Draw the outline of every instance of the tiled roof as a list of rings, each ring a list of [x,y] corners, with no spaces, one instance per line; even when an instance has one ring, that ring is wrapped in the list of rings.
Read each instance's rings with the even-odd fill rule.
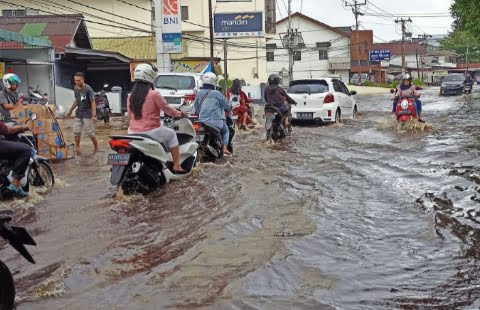
[[[402,53],[402,43],[400,42],[396,42],[392,43],[374,43],[372,49],[377,50],[390,50],[392,55],[401,55]],[[416,54],[422,54],[426,52],[425,48],[420,45],[419,43],[413,42],[405,42],[404,47],[405,54],[413,55]]]
[[[91,39],[94,49],[98,50],[102,50],[114,52],[119,53],[128,57],[132,59],[143,60],[156,60],[157,57],[156,52],[156,45],[154,37],[119,37],[115,38],[93,38]]]
[[[64,15],[37,15],[18,17],[0,17],[0,29],[3,29],[35,37],[41,37],[51,41],[56,52],[60,53],[64,52],[65,47],[71,47],[71,43],[75,41],[77,47],[86,48],[91,48],[91,45],[86,26],[82,15],[74,14],[68,14]],[[0,49],[11,48],[11,42],[0,42]]]

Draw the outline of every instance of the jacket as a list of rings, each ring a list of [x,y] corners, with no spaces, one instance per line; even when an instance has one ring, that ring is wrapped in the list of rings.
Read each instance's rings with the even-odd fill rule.
[[[286,92],[283,88],[277,85],[270,85],[268,86],[267,86],[264,92],[264,96],[266,103],[272,104],[277,107],[282,106],[285,100],[290,104],[294,104],[295,102]]]
[[[194,104],[195,110],[195,114],[199,115],[199,121],[207,123],[221,128],[226,119],[225,111],[232,111],[232,105],[219,91],[215,90],[206,89],[202,89],[197,93]]]

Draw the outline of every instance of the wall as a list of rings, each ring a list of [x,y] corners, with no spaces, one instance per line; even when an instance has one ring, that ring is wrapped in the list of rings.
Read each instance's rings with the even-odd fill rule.
[[[243,79],[249,84],[256,85],[263,83],[267,80],[267,76],[265,50],[265,38],[251,38],[247,39],[229,39],[228,54],[228,72],[230,79],[238,78]],[[208,5],[207,1],[193,0],[182,0],[180,5],[189,7],[189,21],[181,23],[183,32],[200,37],[195,39],[205,42],[198,42],[191,40],[187,40],[188,57],[210,57],[209,42],[209,32],[207,28],[197,25],[208,25]],[[265,7],[265,0],[252,0],[252,2],[222,3],[217,3],[213,0],[213,6],[217,12],[235,12],[258,11],[264,11]],[[215,43],[214,56],[222,59],[221,64],[224,71],[224,63],[223,42]],[[254,77],[254,70],[258,72],[258,77]],[[258,55],[260,59],[255,59]]]
[[[330,70],[329,64],[329,60],[320,60],[318,48],[316,46],[316,42],[325,42],[330,41],[331,45],[328,49],[328,57],[332,62],[335,58],[336,62],[342,60],[350,65],[350,53],[349,38],[331,30],[320,26],[314,23],[296,16],[292,20],[293,27],[301,30],[303,38],[306,48],[301,49],[302,57],[301,61],[295,61],[293,69],[293,79],[312,78],[339,75],[343,81],[348,81],[349,75],[349,70]],[[274,50],[275,58],[273,62],[267,62],[267,70],[269,74],[274,73],[278,73],[284,69],[288,70],[288,51],[284,49],[280,40],[277,35],[277,38],[270,40],[268,44],[275,43],[278,48]],[[287,33],[287,22],[277,25],[277,33]]]

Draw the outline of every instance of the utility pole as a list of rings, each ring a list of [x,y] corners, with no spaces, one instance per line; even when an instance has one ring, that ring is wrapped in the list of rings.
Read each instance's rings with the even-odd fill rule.
[[[360,49],[359,36],[359,32],[358,34],[359,28],[359,22],[358,18],[359,16],[363,16],[364,14],[360,12],[360,7],[366,5],[366,0],[362,3],[360,3],[356,0],[354,0],[354,4],[346,3],[345,6],[347,7],[351,7],[353,13],[355,17],[356,40],[357,52],[358,65],[359,81],[361,85],[361,70]]]
[[[405,46],[406,26],[405,24],[408,22],[412,22],[412,20],[410,18],[406,19],[400,18],[402,19],[397,19],[396,18],[395,23],[401,23],[402,27],[402,73],[406,72],[405,71]]]
[[[288,73],[289,71],[289,82],[293,80],[293,67],[294,55],[292,47],[293,42],[292,41],[293,37],[293,33],[291,17],[291,4],[292,0],[288,0],[288,31],[287,29],[288,35],[287,34],[288,40],[288,44],[289,64],[289,68]]]
[[[468,73],[468,67],[469,59],[468,60],[469,53],[469,46],[467,45],[466,53],[465,57],[466,55],[466,70]]]
[[[209,12],[209,22],[210,42],[210,63],[212,71],[215,72],[214,57],[214,43],[213,32],[214,34],[213,27],[213,17],[212,0],[208,0]]]

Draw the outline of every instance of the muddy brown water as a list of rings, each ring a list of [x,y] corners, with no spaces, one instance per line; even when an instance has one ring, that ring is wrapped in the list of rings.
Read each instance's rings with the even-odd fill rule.
[[[105,164],[108,151],[108,134],[125,132],[125,123],[120,119],[98,127],[103,152],[92,156],[89,141],[84,142],[85,156],[54,165],[57,175],[64,182],[54,192],[28,204],[9,202],[15,209],[15,223],[23,225],[33,234],[38,246],[29,248],[38,264],[32,266],[7,246],[2,246],[0,257],[12,270],[17,285],[18,309],[162,309],[181,308],[220,309],[465,309],[480,307],[480,92],[470,97],[438,97],[438,89],[423,90],[424,117],[431,126],[429,131],[404,132],[384,126],[390,116],[389,94],[357,97],[360,114],[357,120],[347,120],[340,126],[295,126],[292,137],[277,145],[262,143],[262,129],[236,136],[236,155],[221,164],[201,164],[190,178],[171,184],[149,196],[114,197],[114,190],[109,184],[109,168]]]

